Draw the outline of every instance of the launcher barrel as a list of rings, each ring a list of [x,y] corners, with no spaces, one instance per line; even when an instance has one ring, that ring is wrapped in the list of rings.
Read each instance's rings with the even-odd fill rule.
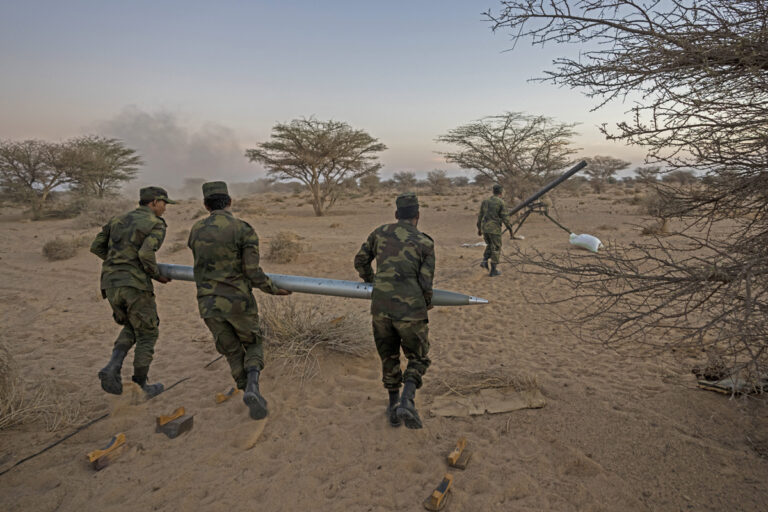
[[[587,166],[586,161],[581,161],[572,168],[540,189],[540,190],[535,193],[522,202],[517,205],[509,211],[509,215],[513,215],[530,204],[535,201],[548,192],[556,187],[582,169]]]

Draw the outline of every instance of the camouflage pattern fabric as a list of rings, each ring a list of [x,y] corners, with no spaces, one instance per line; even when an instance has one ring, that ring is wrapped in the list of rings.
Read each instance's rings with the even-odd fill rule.
[[[257,234],[249,224],[236,218],[227,210],[214,210],[208,217],[197,222],[191,230],[188,245],[194,254],[194,274],[196,283],[199,312],[215,339],[217,351],[227,359],[234,380],[239,388],[244,389],[247,382],[246,368],[255,367],[260,370],[264,368],[263,342],[259,324],[257,304],[251,289],[255,287],[273,295],[278,289],[259,266],[259,242]]]
[[[484,233],[483,236],[486,246],[483,256],[484,260],[489,260],[495,264],[499,263],[502,244],[501,234],[494,234]]]
[[[417,389],[422,386],[422,378],[431,362],[427,356],[429,349],[427,320],[407,321],[397,321],[380,314],[375,314],[372,319],[373,332],[377,350],[382,362],[382,380],[384,387],[390,390],[396,390],[400,388],[402,382],[407,379],[415,380]],[[405,372],[401,372],[400,361],[400,351],[401,347],[408,362]]]
[[[412,321],[427,320],[427,307],[431,304],[432,294],[432,287],[435,265],[434,242],[429,236],[421,232],[409,222],[402,221],[381,226],[371,233],[355,257],[354,265],[360,276],[365,282],[374,283],[371,301],[371,314],[376,315],[383,315],[394,320],[403,321]],[[375,276],[370,263],[376,258],[376,271]]]
[[[134,368],[148,368],[153,360],[154,349],[159,333],[159,319],[157,313],[154,293],[128,286],[107,288],[105,293],[113,312],[113,317],[116,322],[123,327],[113,347],[128,352],[135,344],[134,363]]]
[[[91,245],[90,251],[102,259],[101,290],[118,287],[132,287],[140,290],[153,291],[152,279],[159,276],[155,253],[162,245],[166,231],[166,223],[162,218],[157,216],[146,206],[141,206],[135,210],[113,218],[104,226]]]
[[[252,314],[231,315],[224,317],[215,317],[203,318],[214,338],[217,351],[225,357],[229,363],[232,376],[239,389],[245,389],[247,382],[247,375],[246,368],[254,367],[260,370],[264,369],[263,341],[257,313],[253,310]]]
[[[247,223],[234,217],[228,210],[215,210],[206,218],[200,220],[191,229],[188,244],[194,255],[194,273],[197,290],[199,311],[202,318],[246,314],[257,314],[256,304],[252,294],[252,288],[258,288],[267,293],[274,294],[278,289],[259,266],[259,239],[252,227]]]
[[[492,196],[482,202],[480,211],[477,218],[477,229],[484,234],[496,234],[501,235],[502,231],[502,224],[511,230],[508,211],[503,200],[498,196]]]

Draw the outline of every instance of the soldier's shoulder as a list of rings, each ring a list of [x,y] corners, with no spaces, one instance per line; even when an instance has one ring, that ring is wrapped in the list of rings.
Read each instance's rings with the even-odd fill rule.
[[[427,245],[434,247],[434,241],[432,237],[426,233],[422,232],[419,232],[423,239],[424,240],[421,241]]]

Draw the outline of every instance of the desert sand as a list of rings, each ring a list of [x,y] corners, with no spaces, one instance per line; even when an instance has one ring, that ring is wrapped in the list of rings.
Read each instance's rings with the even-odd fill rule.
[[[734,398],[698,389],[686,361],[668,356],[633,357],[579,341],[557,318],[568,306],[554,310],[534,303],[542,292],[553,298],[563,291],[544,278],[518,274],[501,265],[503,276],[491,279],[478,265],[483,248],[462,248],[461,243],[476,243],[475,214],[484,191],[467,188],[445,197],[424,194],[419,228],[435,238],[437,259],[435,286],[490,299],[488,306],[432,309],[430,318],[432,363],[416,401],[426,426],[420,431],[389,427],[384,412],[387,398],[370,334],[370,350],[364,358],[321,352],[319,373],[303,381],[268,353],[261,388],[270,405],[266,421],[253,422],[240,398],[216,405],[214,396],[233,385],[224,360],[203,367],[217,357],[211,337],[197,314],[194,283],[176,282],[156,286],[161,331],[149,380],[168,384],[191,377],[149,402],[132,405],[130,389],[120,397],[105,394],[96,375],[108,358],[118,329],[98,289],[100,261],[83,247],[72,259],[51,262],[42,257],[42,244],[56,236],[94,236],[99,229],[79,229],[75,220],[25,221],[8,209],[0,219],[0,261],[3,271],[0,299],[1,334],[30,389],[42,382],[52,384],[66,403],[79,404],[79,420],[52,433],[36,422],[0,432],[0,471],[72,431],[79,424],[108,412],[108,417],[0,477],[0,511],[162,510],[359,511],[417,511],[447,471],[455,476],[448,511],[763,511],[768,509],[768,409],[762,397]],[[292,264],[261,263],[266,271],[357,280],[351,259],[370,230],[393,219],[395,192],[341,201],[324,217],[315,217],[305,197],[288,195],[279,203],[273,194],[250,196],[237,214],[255,226],[264,247],[277,232],[289,230],[303,237],[308,249]],[[544,408],[462,418],[433,417],[428,411],[439,378],[460,370],[473,371],[500,367],[535,377],[548,403]],[[559,220],[576,231],[623,243],[639,237],[641,217],[624,196],[608,194],[561,198],[558,203]],[[160,262],[191,264],[191,252],[179,248],[202,206],[196,199],[167,208],[168,236],[157,257]],[[542,217],[532,217],[522,229],[525,239],[515,243],[549,252],[568,250],[567,235]],[[154,432],[154,418],[180,406],[195,416],[193,430],[173,440]],[[127,450],[110,466],[96,473],[88,464],[85,453],[104,446],[118,431],[127,434]],[[339,314],[368,311],[364,301],[293,294],[284,300],[321,303]],[[449,469],[444,459],[462,435],[475,453],[466,471]],[[123,371],[124,381],[130,377],[130,354]]]

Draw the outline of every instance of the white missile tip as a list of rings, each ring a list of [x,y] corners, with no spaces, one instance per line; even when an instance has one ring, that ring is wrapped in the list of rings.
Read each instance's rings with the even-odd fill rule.
[[[479,304],[488,304],[489,302],[487,299],[471,296],[468,301],[468,304],[472,305]]]

